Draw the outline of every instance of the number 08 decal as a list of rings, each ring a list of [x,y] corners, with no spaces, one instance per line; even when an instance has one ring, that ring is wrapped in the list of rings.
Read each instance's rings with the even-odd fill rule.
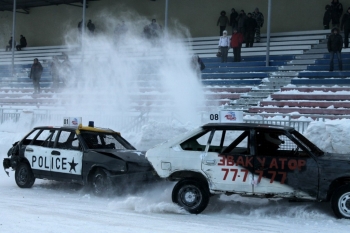
[[[210,120],[219,120],[219,114],[210,114],[209,118],[210,116]]]

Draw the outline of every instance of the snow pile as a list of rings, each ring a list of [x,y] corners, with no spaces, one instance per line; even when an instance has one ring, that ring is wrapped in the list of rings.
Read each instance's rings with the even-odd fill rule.
[[[311,122],[304,134],[307,138],[318,146],[322,150],[327,152],[345,154],[350,154],[350,142],[349,138],[350,134],[350,119],[342,119],[340,120],[333,120],[317,121]]]

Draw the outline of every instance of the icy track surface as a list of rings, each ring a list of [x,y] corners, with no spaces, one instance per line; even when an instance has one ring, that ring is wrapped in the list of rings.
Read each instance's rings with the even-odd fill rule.
[[[1,173],[0,194],[0,232],[24,232],[28,233],[49,232],[127,232],[134,233],[194,232],[208,233],[219,232],[329,232],[349,232],[350,220],[335,220],[328,203],[290,203],[284,200],[272,200],[245,198],[237,196],[229,196],[213,197],[208,207],[202,214],[192,215],[185,212],[170,201],[172,184],[162,184],[145,189],[132,194],[104,198],[92,196],[78,185],[60,183],[48,181],[37,181],[32,189],[21,189],[17,187],[13,179],[13,172],[10,179],[6,177],[5,173]]]

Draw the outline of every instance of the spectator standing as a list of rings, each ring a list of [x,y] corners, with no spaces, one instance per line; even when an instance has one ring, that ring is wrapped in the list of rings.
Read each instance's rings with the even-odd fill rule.
[[[246,44],[246,47],[253,47],[255,32],[256,32],[257,24],[256,20],[253,18],[251,13],[248,13],[248,16],[244,23],[244,28],[245,34],[244,36]]]
[[[341,34],[340,36],[339,31],[337,28],[333,28],[332,31],[331,35],[329,37],[327,44],[328,51],[330,52],[330,66],[329,71],[333,71],[334,66],[333,62],[334,56],[334,54],[337,54],[339,69],[341,72],[342,70],[342,63],[341,52],[343,44],[343,40]]]
[[[227,18],[226,13],[225,11],[221,11],[220,16],[218,19],[217,24],[217,26],[220,26],[220,36],[223,36],[223,31],[226,30],[226,26],[230,24],[229,21],[228,16]]]
[[[58,91],[59,85],[59,74],[60,66],[60,62],[57,56],[54,56],[52,61],[51,64],[51,70],[52,80],[53,84],[52,87],[56,93],[57,89]]]
[[[341,23],[341,30],[344,30],[344,47],[347,48],[348,48],[349,42],[350,25],[350,6],[347,11],[343,16]]]
[[[191,65],[193,70],[195,71],[199,81],[200,79],[201,81],[201,71],[205,69],[205,65],[202,60],[199,56],[195,54],[195,55],[192,56]]]
[[[331,5],[331,11],[332,23],[332,27],[335,28],[335,27],[339,28],[340,24],[340,19],[343,12],[343,7],[341,3],[339,3],[339,0],[332,0]]]
[[[126,26],[124,19],[122,22],[117,25],[114,31],[114,38],[115,44],[118,44],[126,34],[128,31],[128,29],[127,24]]]
[[[242,33],[238,32],[236,27],[235,29],[234,27],[230,43],[230,47],[234,48],[233,49],[234,62],[240,62],[241,60],[241,49],[243,41],[243,37]]]
[[[90,19],[87,24],[87,27],[90,33],[93,34],[94,34],[95,29],[95,25],[92,23],[91,19]]]
[[[82,32],[82,27],[83,25],[82,24],[83,20],[81,20],[78,24],[78,29],[81,34]]]
[[[9,41],[7,46],[6,47],[6,51],[11,51],[12,49],[12,42],[13,38],[11,37]],[[16,47],[16,42],[15,45]]]
[[[244,23],[247,17],[244,11],[245,10],[241,10],[239,15],[238,17],[238,21],[237,25],[239,26],[237,26],[238,32],[239,32],[243,34],[245,33],[244,30]]]
[[[151,24],[147,25],[144,29],[144,33],[145,33],[147,38],[155,39],[159,37],[162,32],[162,26],[157,23],[156,19],[152,19]]]
[[[238,12],[235,11],[235,8],[233,8],[231,9],[230,20],[230,25],[232,28],[232,32],[233,34],[233,29],[236,28],[237,28],[237,24],[238,22],[237,20],[238,16]]]
[[[323,25],[325,30],[330,28],[329,26],[332,18],[331,7],[330,5],[326,5],[325,8],[326,11],[325,11],[323,19]]]
[[[20,35],[20,45],[17,45],[16,47],[17,51],[21,51],[22,49],[23,48],[27,46],[27,42],[25,37],[22,35]]]
[[[256,34],[256,42],[259,43],[260,41],[260,31],[261,27],[263,27],[264,22],[264,18],[263,14],[259,11],[259,8],[255,8],[255,9],[252,15],[252,18],[256,20],[256,24],[257,24],[255,32]]]
[[[62,77],[62,82],[63,80],[64,85],[67,85],[69,80],[70,81],[73,83],[74,83],[74,76],[73,72],[72,65],[67,55],[65,55],[64,59],[60,65],[60,70],[59,68],[60,73],[59,76]]]
[[[221,63],[226,63],[227,61],[228,52],[230,44],[230,39],[227,35],[227,31],[225,29],[223,32],[223,36],[220,37],[219,42],[219,48],[221,51]]]
[[[33,63],[31,69],[29,76],[29,78],[31,78],[33,82],[34,90],[34,94],[39,94],[40,92],[40,81],[43,69],[42,65],[41,64],[38,60],[39,59],[35,58]]]

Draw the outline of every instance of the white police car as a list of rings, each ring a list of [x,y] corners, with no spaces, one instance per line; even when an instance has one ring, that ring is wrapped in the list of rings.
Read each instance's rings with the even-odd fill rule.
[[[95,194],[99,195],[104,193],[112,187],[138,182],[151,181],[156,180],[157,176],[152,167],[145,158],[145,152],[138,151],[117,132],[109,129],[96,128],[91,121],[89,126],[70,126],[56,127],[46,126],[36,127],[32,130],[21,140],[15,143],[8,153],[8,158],[4,158],[3,165],[5,170],[11,168],[15,170],[15,180],[18,186],[22,188],[30,188],[34,183],[36,178],[61,181],[72,181],[84,184],[89,184]]]
[[[210,196],[216,194],[238,194],[251,197],[300,199],[315,201],[330,201],[334,214],[339,218],[350,218],[350,156],[325,153],[294,129],[289,127],[240,123],[214,123],[205,125],[161,144],[147,151],[146,156],[160,177],[179,182],[173,187],[172,200],[191,213],[199,213],[205,209],[209,202]]]

